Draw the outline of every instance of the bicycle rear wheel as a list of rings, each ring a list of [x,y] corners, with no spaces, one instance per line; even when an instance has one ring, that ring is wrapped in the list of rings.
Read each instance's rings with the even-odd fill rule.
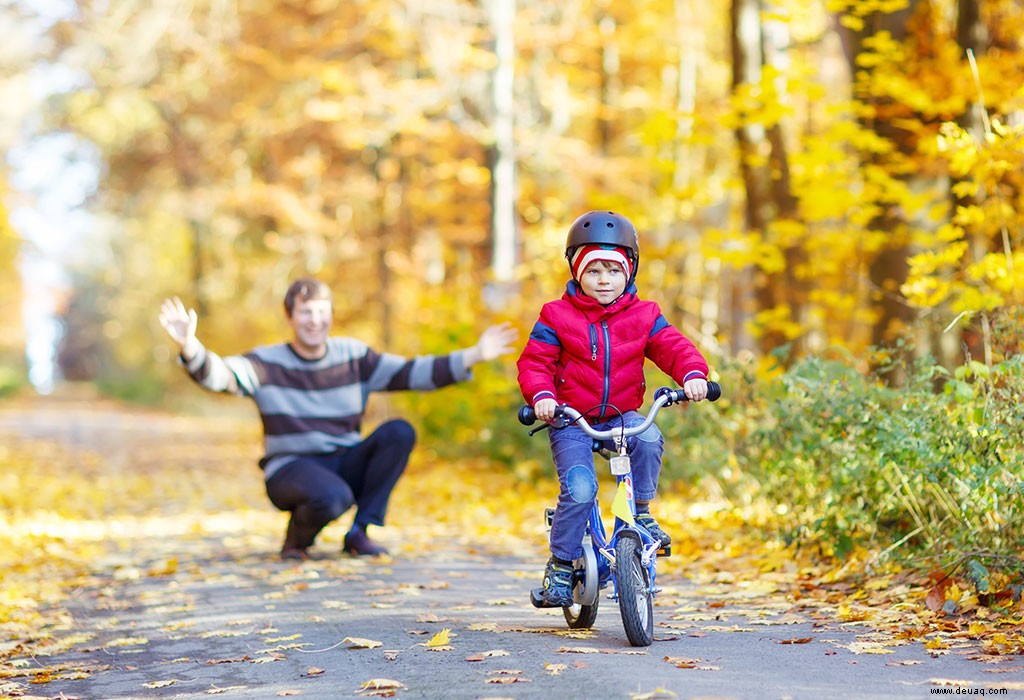
[[[585,605],[575,604],[570,607],[563,607],[564,616],[570,629],[588,629],[592,627],[596,621],[598,610],[598,602],[591,605]]]
[[[648,570],[641,560],[642,549],[638,537],[623,532],[616,544],[616,557],[615,582],[622,622],[628,639],[633,646],[650,646],[653,641],[653,598]]]
[[[588,629],[592,627],[597,617],[599,600],[599,577],[596,557],[590,535],[586,535],[583,541],[584,556],[574,562],[573,585],[574,605],[562,608],[568,626],[572,629]]]

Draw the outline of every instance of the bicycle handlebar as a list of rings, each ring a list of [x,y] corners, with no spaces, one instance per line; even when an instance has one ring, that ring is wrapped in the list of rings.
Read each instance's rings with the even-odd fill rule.
[[[605,440],[617,437],[626,437],[639,434],[646,430],[653,424],[658,413],[664,406],[689,401],[682,389],[672,389],[668,387],[661,387],[655,393],[655,399],[643,423],[632,428],[615,428],[603,430],[596,430],[589,424],[577,410],[569,406],[558,406],[555,412],[556,418],[563,417],[575,422],[589,435],[596,440]],[[518,421],[525,426],[530,426],[536,423],[537,418],[532,407],[523,405],[518,412]],[[718,400],[721,396],[721,387],[718,383],[709,381],[707,399],[712,402]]]

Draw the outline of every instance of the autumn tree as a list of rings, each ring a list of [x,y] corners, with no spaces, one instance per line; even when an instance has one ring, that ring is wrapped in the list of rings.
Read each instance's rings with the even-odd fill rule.
[[[866,184],[874,189],[875,214],[868,224],[868,232],[877,241],[870,248],[869,278],[874,316],[870,341],[877,347],[892,346],[900,335],[906,331],[913,317],[898,291],[907,276],[907,259],[910,249],[910,231],[901,197],[907,193],[910,169],[907,161],[914,151],[914,135],[907,130],[901,120],[905,112],[896,96],[875,87],[876,67],[880,55],[887,58],[889,49],[908,38],[908,24],[918,0],[910,0],[888,8],[851,3],[839,17],[844,51],[853,77],[854,98],[859,102],[858,123],[879,137],[877,144],[861,153],[862,169],[866,176]]]
[[[771,37],[785,32],[785,24],[767,22],[763,19],[765,8],[761,0],[732,0],[731,8],[732,89],[737,119],[735,130],[738,147],[738,164],[744,185],[744,221],[748,234],[770,240],[783,234],[775,264],[763,263],[753,270],[748,268],[737,283],[750,289],[749,296],[737,293],[738,307],[733,310],[733,326],[738,330],[748,316],[768,320],[760,330],[760,351],[767,353],[791,340],[784,327],[804,329],[804,305],[806,300],[798,274],[803,260],[803,241],[791,235],[797,211],[797,201],[792,192],[789,159],[783,137],[781,101],[777,93],[783,71],[777,64],[785,59],[785,38],[772,44]]]
[[[793,357],[841,346],[857,355],[911,333],[928,349],[951,337],[940,330],[979,299],[968,295],[994,283],[966,283],[934,303],[920,293],[948,273],[959,280],[980,276],[981,250],[1015,251],[1013,220],[1007,220],[1008,247],[992,229],[1000,206],[1016,203],[1015,177],[991,172],[984,184],[952,154],[966,151],[942,126],[970,113],[980,94],[948,17],[923,0],[912,5],[831,4],[838,26],[819,3],[646,0],[630,4],[585,0],[559,5],[533,0],[498,0],[486,5],[375,0],[359,5],[262,0],[244,4],[183,0],[156,8],[138,0],[122,3],[117,14],[86,1],[51,33],[61,60],[82,79],[50,105],[58,124],[95,144],[102,168],[101,188],[87,205],[100,216],[89,279],[107,341],[127,382],[145,373],[174,371],[154,337],[153,301],[178,292],[203,311],[203,338],[219,349],[233,351],[280,334],[279,300],[290,277],[311,272],[338,289],[337,322],[348,332],[410,352],[447,347],[494,310],[527,324],[541,301],[559,293],[566,279],[562,250],[567,225],[584,210],[607,207],[630,215],[643,234],[642,292],[661,301],[669,316],[709,350],[774,365],[770,352],[788,345]],[[985,34],[975,53],[988,107],[1009,115],[1019,43],[1003,2],[983,6],[960,35]],[[481,287],[506,275],[511,259],[518,293],[487,309]],[[978,246],[973,256],[929,264],[920,254],[948,254],[968,227]],[[989,228],[973,227],[980,213]]]

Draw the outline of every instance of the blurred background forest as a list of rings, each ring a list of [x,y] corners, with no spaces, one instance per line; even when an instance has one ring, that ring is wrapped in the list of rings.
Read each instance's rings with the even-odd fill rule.
[[[1024,235],[1024,15],[1019,0],[591,0],[546,1],[384,0],[51,0],[3,4],[0,147],[8,154],[0,230],[3,384],[13,391],[26,385],[28,330],[50,300],[61,330],[53,355],[59,380],[90,383],[117,397],[184,408],[202,401],[177,365],[156,318],[160,299],[176,293],[199,311],[201,340],[224,354],[283,338],[281,298],[292,277],[313,273],[336,289],[336,329],[393,352],[416,355],[470,344],[491,321],[512,321],[524,341],[542,302],[559,295],[568,276],[562,255],[568,225],[587,209],[608,208],[628,216],[641,232],[640,290],[706,352],[727,394],[712,410],[682,412],[671,433],[669,477],[719,495],[738,510],[765,503],[787,537],[809,537],[828,553],[847,554],[858,544],[1019,552],[1023,496],[1020,485]],[[512,416],[520,403],[511,360],[480,369],[473,388],[382,400],[375,411],[402,410],[420,422],[426,450],[441,457],[477,455],[533,475],[547,463],[542,441],[526,441]],[[85,182],[74,222],[32,236],[14,223],[52,214],[46,153]],[[61,282],[49,284],[32,270],[43,257],[60,265]]]

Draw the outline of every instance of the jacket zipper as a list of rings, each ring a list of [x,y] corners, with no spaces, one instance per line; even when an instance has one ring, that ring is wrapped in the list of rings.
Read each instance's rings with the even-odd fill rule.
[[[595,325],[591,324],[589,328],[590,332],[590,338],[592,355],[591,360],[595,362],[597,358],[598,346],[598,342],[597,331]]]
[[[610,397],[611,350],[609,329],[606,321],[602,321],[601,326],[605,350],[602,401],[601,418],[605,417],[607,409],[607,403]]]

